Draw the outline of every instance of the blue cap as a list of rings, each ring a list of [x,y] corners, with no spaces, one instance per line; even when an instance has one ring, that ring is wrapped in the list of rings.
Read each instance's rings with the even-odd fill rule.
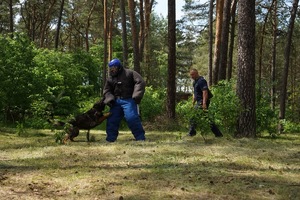
[[[111,60],[108,64],[109,67],[121,67],[122,65],[120,60],[118,59],[115,59]]]

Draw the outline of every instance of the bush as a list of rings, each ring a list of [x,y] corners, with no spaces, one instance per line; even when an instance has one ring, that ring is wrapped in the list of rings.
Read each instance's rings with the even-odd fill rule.
[[[290,121],[286,120],[282,120],[281,123],[283,124],[284,128],[284,133],[299,133],[300,131],[300,125],[296,123],[294,123]]]
[[[156,90],[151,87],[146,87],[145,94],[142,101],[141,102],[140,107],[141,115],[142,119],[147,121],[150,120],[154,119],[155,116],[161,115],[164,111],[164,105],[166,97],[166,94],[165,89],[158,89]]]
[[[178,103],[176,107],[176,111],[178,119],[180,124],[188,129],[190,125],[190,123],[195,123],[197,126],[197,131],[200,131],[201,135],[203,136],[209,133],[210,133],[210,128],[209,124],[210,120],[214,120],[211,112],[210,111],[204,112],[201,108],[195,109],[192,104],[192,100],[191,98],[187,101],[183,101]]]
[[[215,122],[223,132],[229,134],[233,135],[233,134],[236,130],[237,121],[239,110],[240,112],[239,100],[236,94],[235,85],[235,81],[220,81],[217,85],[211,88],[213,95],[209,109],[209,110],[212,114]]]

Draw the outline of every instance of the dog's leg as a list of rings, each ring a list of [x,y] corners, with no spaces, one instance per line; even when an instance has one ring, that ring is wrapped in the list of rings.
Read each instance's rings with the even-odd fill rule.
[[[90,130],[87,130],[87,134],[86,136],[88,143],[90,140]]]

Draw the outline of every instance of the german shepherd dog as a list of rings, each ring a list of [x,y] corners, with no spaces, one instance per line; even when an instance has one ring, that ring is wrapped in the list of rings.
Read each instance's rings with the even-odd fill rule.
[[[91,109],[84,113],[79,115],[75,116],[75,118],[66,123],[65,122],[57,121],[53,123],[51,120],[47,120],[51,123],[57,126],[66,126],[68,123],[71,126],[66,128],[67,135],[63,141],[65,143],[69,140],[74,141],[74,138],[78,136],[80,130],[87,130],[87,134],[86,137],[88,142],[90,138],[89,134],[91,129],[99,125],[112,114],[110,113],[104,113],[103,115],[103,110],[105,109],[104,98],[99,101],[95,103]]]

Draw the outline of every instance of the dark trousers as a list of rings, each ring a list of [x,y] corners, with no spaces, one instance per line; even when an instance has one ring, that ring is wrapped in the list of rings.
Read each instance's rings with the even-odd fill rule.
[[[215,137],[222,137],[223,135],[222,133],[214,122],[210,119],[209,118],[209,123],[211,131],[214,133]],[[191,119],[190,126],[189,135],[193,136],[194,135],[196,134],[196,130],[197,124],[194,119]],[[195,107],[195,109],[202,109],[202,101],[199,102],[198,101]],[[208,100],[207,104],[207,108],[209,107],[210,101]],[[208,117],[207,115],[206,117]]]

